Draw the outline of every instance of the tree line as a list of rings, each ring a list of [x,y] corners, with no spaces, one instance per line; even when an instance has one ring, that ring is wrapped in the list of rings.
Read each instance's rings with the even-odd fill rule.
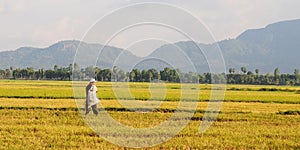
[[[34,69],[30,67],[24,68],[18,68],[14,69],[11,67],[7,69],[0,69],[0,79],[4,79],[49,80],[89,80],[90,78],[94,78],[99,81],[124,82],[150,82],[156,80],[161,80],[167,82],[197,83],[208,84],[214,83],[243,84],[271,85],[300,85],[300,77],[299,70],[296,68],[292,74],[280,74],[279,68],[275,68],[273,73],[260,74],[259,69],[255,69],[254,72],[248,71],[246,67],[241,67],[240,70],[241,73],[237,73],[236,68],[229,68],[229,74],[221,73],[217,74],[209,73],[205,73],[201,74],[193,72],[182,72],[178,69],[174,69],[166,67],[162,70],[157,70],[153,68],[146,70],[133,69],[129,72],[126,72],[116,66],[111,69],[107,68],[103,69],[97,67],[89,66],[84,68],[80,68],[80,67],[76,62],[73,66],[71,63],[68,67],[59,67],[58,65],[54,65],[53,69]]]

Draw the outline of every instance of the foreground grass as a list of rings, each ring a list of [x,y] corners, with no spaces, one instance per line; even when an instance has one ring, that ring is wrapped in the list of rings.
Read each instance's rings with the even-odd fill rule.
[[[261,149],[273,149],[300,148],[299,142],[300,136],[299,115],[282,115],[270,113],[251,113],[245,114],[236,112],[220,114],[216,122],[203,134],[198,133],[198,128],[200,123],[199,119],[202,117],[203,113],[196,113],[188,126],[176,136],[168,142],[153,147],[153,149],[158,149],[183,148],[181,149],[193,148],[236,149],[254,148]],[[113,148],[122,149],[122,148],[112,144],[97,136],[90,129],[83,121],[76,111],[64,110],[30,109],[26,110],[0,109],[0,116],[1,120],[6,120],[0,124],[0,149],[34,149],[55,148],[59,149],[64,148],[75,148],[82,149],[88,148],[109,149]],[[164,119],[170,116],[170,113],[156,113],[154,118],[153,115],[141,117],[139,114],[130,112],[110,112],[111,116],[125,125],[137,127],[145,127],[150,125],[154,122],[160,122]]]
[[[182,149],[195,148],[234,149],[244,149],[248,148],[261,149],[273,149],[300,148],[300,115],[287,115],[279,114],[278,111],[298,110],[299,104],[277,104],[255,103],[243,103],[227,102],[223,104],[221,112],[216,121],[205,133],[198,133],[199,126],[204,113],[201,111],[197,111],[192,118],[188,126],[168,142],[152,147],[154,149],[162,149],[178,148]],[[73,99],[52,100],[46,99],[5,99],[1,98],[0,103],[1,107],[0,112],[0,119],[3,120],[0,125],[0,149],[38,149],[51,148],[60,149],[64,148],[81,149],[95,149],[124,149],[113,144],[96,135],[85,123],[76,109],[76,105]],[[157,125],[169,118],[173,114],[170,112],[157,112],[143,113],[124,111],[117,111],[113,110],[108,113],[116,120],[125,125],[137,128],[150,127]],[[119,108],[117,101],[109,100],[103,100],[103,105],[108,108]],[[161,108],[172,110],[177,106],[176,102],[167,102],[162,104]],[[199,102],[197,110],[205,109],[207,102]]]
[[[128,99],[147,100],[151,99],[156,100],[175,101],[179,101],[182,99],[193,101],[209,101],[212,87],[211,85],[197,85],[197,89],[194,88],[185,90],[186,95],[184,97],[181,92],[182,88],[180,84],[172,83],[168,83],[161,87],[156,87],[161,89],[166,91],[165,96],[151,97],[151,92],[153,93],[149,83],[130,83],[128,84],[130,95],[115,96],[114,90],[123,90],[123,85],[127,85],[127,83],[120,83],[98,82],[97,85],[99,91],[98,93],[98,97],[103,100],[120,99]],[[75,87],[79,86],[80,92],[80,96],[84,97],[84,88],[87,82],[74,82],[74,84],[69,81],[26,81],[4,80],[0,80],[0,98],[25,98],[48,99],[70,99],[74,98],[73,86]],[[227,85],[224,100],[226,102],[248,102],[271,103],[279,103],[300,104],[300,94],[299,96],[300,87],[286,86],[272,86],[250,85],[251,86],[243,85]],[[199,96],[192,95],[198,92]],[[216,85],[215,89],[218,89],[218,85]],[[187,95],[190,91],[191,96]],[[160,89],[153,89],[159,91]],[[199,89],[199,91],[194,91]]]
[[[46,109],[57,108],[57,109],[62,108],[72,110],[77,110],[77,105],[74,99],[27,99],[5,98],[0,98],[0,109],[14,109],[25,109],[32,108],[30,109],[38,108],[42,108]],[[269,103],[263,103],[235,102],[224,102],[220,111],[223,113],[237,112],[252,113],[277,113],[292,110],[300,110],[300,104],[291,104]],[[154,101],[148,105],[159,105],[158,109],[160,108],[172,111],[176,109],[178,105],[178,102],[167,101],[165,102],[158,101]],[[110,108],[110,110],[116,109],[120,110],[125,107],[120,104],[119,100],[101,100],[101,104],[106,108]],[[208,102],[197,102],[197,110],[201,110],[205,111],[207,107]],[[121,101],[126,102],[126,100]]]
[[[300,95],[296,93],[300,87],[229,85],[227,86],[226,96],[219,114],[216,120],[206,132],[202,133],[198,132],[200,124],[203,118],[209,100],[211,85],[197,85],[200,89],[200,99],[191,99],[184,103],[198,104],[196,112],[187,126],[171,140],[149,149],[300,149]],[[63,81],[11,81],[5,80],[0,82],[0,149],[106,149],[124,149],[105,140],[94,133],[84,121],[78,111],[77,105],[74,100],[73,91],[71,82]],[[167,96],[163,99],[149,99],[150,92],[148,83],[130,83],[130,91],[134,98],[124,97],[119,102],[113,92],[112,83],[104,83],[98,82],[99,91],[98,95],[101,99],[101,103],[113,119],[127,126],[137,128],[153,127],[169,119],[178,106],[180,95],[181,86],[178,84],[166,84],[166,88]],[[134,112],[120,104],[136,102],[145,103],[144,107],[132,105],[135,109],[150,110],[149,112]],[[84,81],[75,85],[86,85]],[[189,107],[183,109],[189,112]],[[94,117],[91,113],[88,117]],[[191,88],[190,91],[197,89]]]

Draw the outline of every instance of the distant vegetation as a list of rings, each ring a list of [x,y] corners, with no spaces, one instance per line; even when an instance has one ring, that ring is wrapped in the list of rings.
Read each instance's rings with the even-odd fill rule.
[[[229,68],[229,74],[223,73],[215,74],[209,73],[205,73],[201,74],[193,72],[182,72],[178,69],[172,69],[167,67],[162,70],[157,70],[153,68],[146,70],[133,69],[129,72],[126,72],[116,66],[111,69],[107,68],[103,69],[96,67],[91,66],[84,68],[80,68],[78,64],[74,63],[74,67],[71,63],[68,67],[59,67],[58,65],[54,65],[53,69],[43,70],[45,69],[39,69],[35,70],[32,68],[20,68],[14,69],[11,67],[8,69],[0,70],[0,79],[9,79],[42,80],[87,80],[91,78],[95,78],[99,81],[124,82],[149,82],[155,80],[161,80],[167,82],[180,83],[196,83],[209,84],[214,83],[218,84],[222,83],[235,84],[243,84],[266,85],[300,85],[300,77],[299,70],[296,68],[292,74],[280,74],[278,67],[274,69],[274,73],[260,74],[259,69],[255,69],[254,72],[248,71],[246,67],[241,67],[239,71],[234,68]]]

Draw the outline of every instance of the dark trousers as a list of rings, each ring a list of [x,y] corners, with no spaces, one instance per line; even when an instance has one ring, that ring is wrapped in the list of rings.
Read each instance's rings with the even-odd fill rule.
[[[88,108],[88,102],[86,102],[86,114],[84,115],[87,115],[91,110],[92,108],[93,113],[96,115],[98,115],[98,111],[97,106],[96,104],[91,106],[91,108]]]

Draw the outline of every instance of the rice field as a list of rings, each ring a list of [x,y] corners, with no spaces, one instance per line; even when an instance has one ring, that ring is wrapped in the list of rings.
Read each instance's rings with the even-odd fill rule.
[[[218,116],[211,126],[203,133],[198,132],[200,125],[203,121],[204,114],[209,102],[212,88],[219,89],[210,85],[194,85],[187,91],[199,90],[199,97],[185,97],[184,103],[197,104],[196,109],[185,128],[172,138],[160,144],[146,149],[300,149],[300,94],[296,91],[300,91],[300,87],[282,86],[227,85],[224,100]],[[0,116],[1,120],[0,129],[0,149],[128,149],[125,147],[119,146],[98,135],[90,128],[85,120],[81,115],[79,106],[74,99],[73,86],[81,85],[85,85],[85,82],[75,83],[64,81],[26,81],[0,80]],[[115,120],[128,127],[135,128],[150,128],[158,125],[166,121],[173,115],[181,100],[183,86],[179,84],[166,83],[164,89],[166,94],[165,97],[158,97],[151,98],[151,91],[149,83],[129,83],[131,96],[125,94],[120,96],[114,93],[113,83],[103,82],[97,82],[98,91],[98,96],[104,109],[100,109],[100,116],[102,112],[106,112]],[[148,112],[133,111],[123,105],[134,102],[149,103],[142,108]],[[129,139],[123,138],[124,142],[128,142]],[[95,118],[92,113],[88,117]],[[81,100],[84,97],[75,97]],[[118,132],[116,130],[106,132]],[[184,110],[189,111],[188,107]],[[100,119],[97,123],[101,123]]]

